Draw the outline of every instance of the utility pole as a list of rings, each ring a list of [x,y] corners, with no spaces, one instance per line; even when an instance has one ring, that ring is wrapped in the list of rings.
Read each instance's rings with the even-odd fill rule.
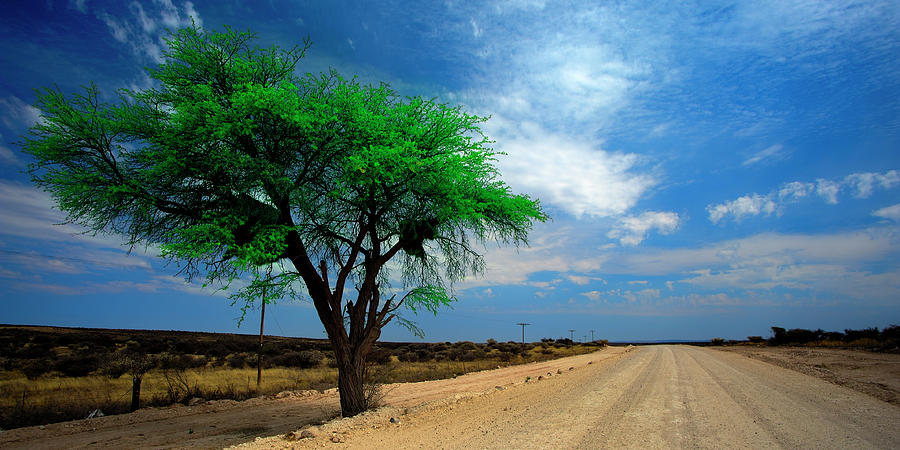
[[[570,331],[570,346],[573,345],[574,341],[574,329],[567,330]]]
[[[257,393],[259,393],[261,384],[262,363],[263,341],[263,336],[264,322],[266,301],[265,298],[265,286],[263,289],[261,314],[260,333],[259,343],[258,360]]]
[[[525,343],[525,326],[530,325],[532,325],[529,323],[518,323],[516,324],[522,326],[522,340],[523,346]]]
[[[591,342],[594,342],[594,330],[590,330],[591,334]]]

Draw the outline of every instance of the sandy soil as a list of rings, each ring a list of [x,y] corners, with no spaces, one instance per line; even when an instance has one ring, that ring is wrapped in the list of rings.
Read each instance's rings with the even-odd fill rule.
[[[128,414],[11,430],[0,432],[0,448],[53,449],[95,447],[118,448],[220,448],[245,442],[259,436],[283,435],[309,424],[320,424],[339,416],[339,399],[336,389],[321,393],[310,391],[280,394],[278,398],[260,398],[242,402],[226,401],[213,401],[190,407],[148,408]],[[524,383],[526,377],[536,378],[542,375],[586,367],[596,361],[620,357],[626,350],[617,346],[592,354],[575,356],[551,361],[472,373],[452,379],[413,383],[384,385],[385,404],[398,408],[412,408],[449,397],[453,398],[475,395],[490,389]]]
[[[900,408],[864,394],[809,376],[736,354],[688,346],[647,346],[624,357],[610,357],[559,375],[486,392],[482,395],[451,398],[409,412],[396,407],[305,429],[288,437],[262,438],[239,448],[643,448],[900,448]]]
[[[809,375],[868,394],[887,402],[900,406],[900,354],[878,353],[853,350],[794,347],[770,347],[735,346],[716,348],[737,353]]]

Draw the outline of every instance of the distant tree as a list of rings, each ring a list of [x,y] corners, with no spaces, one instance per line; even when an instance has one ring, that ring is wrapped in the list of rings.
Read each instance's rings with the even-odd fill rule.
[[[787,334],[785,328],[772,326],[771,328],[773,333],[773,337],[768,341],[773,345],[782,345],[787,343]]]
[[[155,366],[157,361],[156,358],[146,354],[127,351],[120,351],[109,355],[104,365],[103,370],[110,378],[118,378],[127,373],[132,379],[132,390],[131,411],[137,411],[140,407],[140,400],[142,380],[145,374]]]
[[[34,182],[50,192],[69,220],[94,231],[122,234],[129,245],[160,245],[164,257],[180,262],[188,280],[200,276],[223,288],[242,276],[251,278],[231,298],[248,310],[266,289],[270,298],[298,297],[296,287],[306,291],[329,337],[338,369],[342,415],[355,415],[367,408],[363,385],[366,358],[385,325],[394,320],[421,334],[414,324],[397,314],[401,306],[433,312],[452,301],[447,284],[483,269],[483,261],[474,244],[490,241],[524,244],[533,222],[547,219],[537,200],[511,192],[494,165],[497,154],[479,128],[486,118],[468,115],[461,108],[418,97],[402,98],[387,85],[365,86],[333,73],[301,77],[294,72],[309,43],[286,50],[252,46],[252,33],[204,31],[192,26],[170,34],[163,64],[148,71],[159,86],[140,91],[121,90],[116,104],[103,102],[95,85],[68,98],[57,89],[39,90],[37,104],[43,119],[31,129],[21,146],[36,159],[28,168]]]

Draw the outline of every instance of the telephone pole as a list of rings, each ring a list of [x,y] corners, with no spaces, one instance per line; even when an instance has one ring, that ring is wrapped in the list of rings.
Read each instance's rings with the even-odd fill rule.
[[[594,342],[594,330],[590,330],[591,334],[591,342]]]
[[[570,345],[571,347],[574,343],[574,329],[567,330],[570,331]]]
[[[516,324],[522,326],[522,342],[524,346],[525,340],[525,326],[530,325],[532,325],[529,323],[518,323]]]
[[[257,393],[259,393],[261,384],[262,364],[263,342],[263,330],[265,314],[266,298],[265,286],[262,292],[262,300],[261,317],[260,330],[259,345],[257,365],[258,372],[257,377]]]

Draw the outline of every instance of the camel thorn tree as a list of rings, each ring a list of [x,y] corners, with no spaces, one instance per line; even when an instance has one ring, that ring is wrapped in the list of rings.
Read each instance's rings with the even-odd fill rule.
[[[249,308],[265,288],[269,298],[309,296],[331,342],[338,368],[342,414],[349,417],[367,409],[363,383],[366,357],[385,325],[394,320],[416,329],[398,313],[400,307],[434,312],[454,299],[447,293],[451,283],[483,269],[483,261],[474,244],[490,242],[524,245],[533,222],[547,219],[537,200],[513,193],[500,178],[491,144],[479,127],[487,119],[465,113],[462,108],[419,97],[401,97],[387,85],[370,86],[340,77],[336,72],[299,76],[296,69],[309,43],[289,49],[256,47],[250,32],[206,31],[194,26],[171,32],[162,65],[147,70],[158,86],[141,91],[121,90],[116,103],[105,103],[95,85],[68,97],[57,89],[39,90],[36,104],[44,119],[31,128],[21,145],[36,160],[28,168],[34,183],[48,191],[71,221],[94,231],[121,234],[129,245],[157,245],[165,258],[179,262],[188,280],[200,276],[224,289],[239,277],[247,281],[231,298]]]

